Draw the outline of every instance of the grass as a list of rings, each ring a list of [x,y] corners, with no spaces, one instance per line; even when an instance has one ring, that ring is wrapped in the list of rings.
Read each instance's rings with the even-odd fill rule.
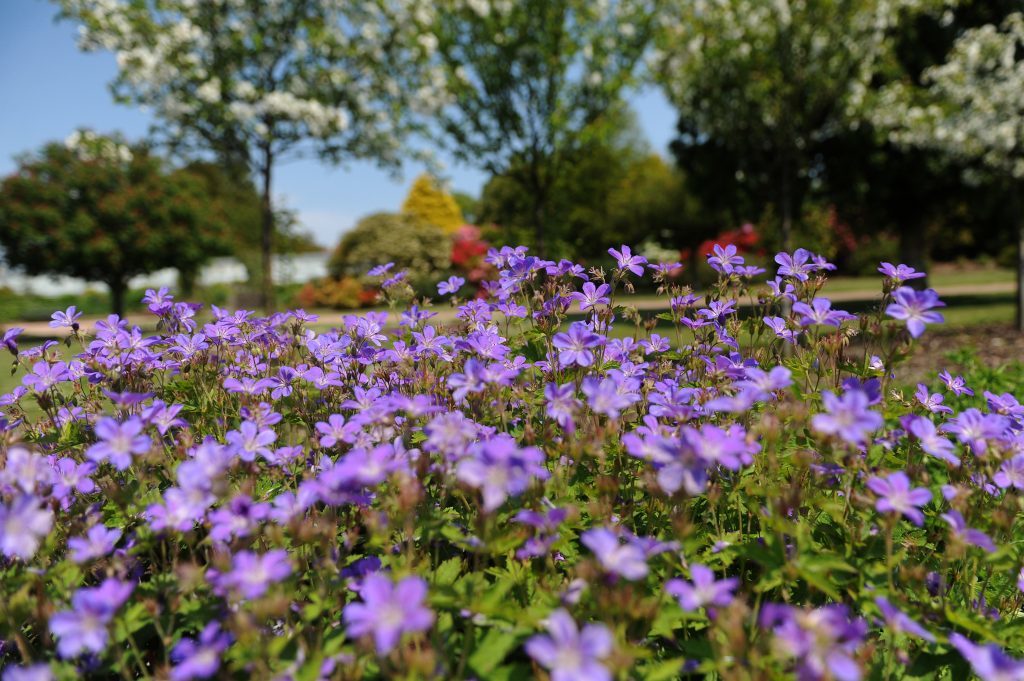
[[[1015,275],[1013,271],[1008,269],[994,268],[986,269],[959,271],[941,271],[929,276],[929,285],[938,288],[955,286],[984,285],[1003,283],[1014,283]],[[881,277],[851,277],[839,276],[830,278],[824,290],[828,293],[863,291],[872,295],[881,290]]]

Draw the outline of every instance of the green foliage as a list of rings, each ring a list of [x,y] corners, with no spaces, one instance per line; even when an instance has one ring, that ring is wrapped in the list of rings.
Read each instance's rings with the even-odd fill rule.
[[[465,223],[460,207],[453,196],[440,187],[435,179],[428,174],[421,174],[414,181],[407,196],[404,201],[401,209],[402,213],[411,216],[423,224],[435,226],[448,234],[452,234]]]
[[[680,173],[648,149],[633,113],[626,108],[616,108],[597,124],[606,134],[595,134],[564,163],[562,173],[554,182],[549,210],[548,244],[552,254],[587,260],[606,256],[602,244],[651,242],[677,248],[698,244],[709,232],[708,223]],[[480,223],[498,226],[491,238],[501,243],[533,243],[535,221],[531,194],[510,174],[493,176],[484,187],[480,202]],[[724,226],[716,222],[713,234]]]
[[[418,287],[429,279],[436,279],[451,266],[451,239],[438,227],[424,224],[409,215],[382,212],[370,215],[360,220],[354,228],[343,235],[328,264],[329,273],[336,278],[351,276],[367,283],[380,283],[366,278],[367,271],[373,267],[390,262],[395,263],[395,272],[406,268],[413,284]]]
[[[161,161],[142,146],[129,147],[117,139],[92,137],[93,150],[84,143],[70,146],[57,143],[48,144],[37,154],[22,158],[18,171],[0,184],[0,239],[7,261],[31,274],[61,274],[105,283],[111,288],[114,309],[121,312],[128,279],[169,266],[193,275],[209,257],[226,251],[225,207],[207,194],[201,179],[186,169],[168,172]],[[102,149],[114,150],[113,156]]]
[[[619,103],[621,93],[634,82],[634,71],[650,39],[657,3],[649,0],[618,0],[612,8],[581,0],[524,0],[516,3],[484,4],[462,0],[444,0],[439,3],[435,32],[438,40],[438,61],[445,74],[452,105],[442,110],[438,121],[445,141],[457,159],[482,168],[516,186],[529,203],[529,227],[533,248],[542,252],[557,241],[557,234],[565,228],[557,206],[559,180],[573,162],[575,152],[595,135],[608,133],[594,124]]]

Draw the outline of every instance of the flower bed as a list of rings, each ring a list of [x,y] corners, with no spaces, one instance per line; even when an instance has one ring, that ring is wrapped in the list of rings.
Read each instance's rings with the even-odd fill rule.
[[[489,298],[454,302],[457,322],[443,327],[416,304],[391,319],[384,312],[344,317],[340,329],[317,334],[303,310],[264,317],[214,308],[208,323],[197,320],[198,307],[151,290],[144,301],[161,322],[152,338],[112,316],[89,339],[80,335],[75,309],[55,314],[53,325],[72,328],[67,351],[51,343],[18,353],[16,329],[1,340],[28,372],[22,387],[0,398],[0,658],[5,680],[54,678],[444,678],[661,679],[716,674],[723,678],[859,679],[940,674],[939,678],[1024,678],[1020,621],[1022,552],[1018,519],[1024,487],[1024,406],[948,373],[912,392],[893,382],[892,372],[929,324],[942,322],[938,297],[902,285],[920,273],[883,263],[884,300],[877,312],[855,317],[818,296],[830,264],[806,251],[777,255],[778,275],[765,286],[732,247],[717,247],[707,260],[719,278],[705,298],[663,280],[677,264],[652,265],[622,246],[609,273],[534,258],[520,247],[487,254],[499,277],[483,284]],[[653,277],[673,309],[652,320],[615,306],[615,295],[641,276]],[[384,265],[385,295],[397,296],[406,285]],[[462,283],[448,281],[439,293],[456,296]]]

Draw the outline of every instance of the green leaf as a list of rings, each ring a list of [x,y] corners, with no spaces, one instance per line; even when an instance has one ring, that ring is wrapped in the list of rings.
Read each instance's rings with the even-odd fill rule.
[[[468,661],[470,668],[480,675],[488,675],[500,664],[508,653],[517,647],[518,639],[513,633],[500,630],[496,628],[491,628],[477,645]]]

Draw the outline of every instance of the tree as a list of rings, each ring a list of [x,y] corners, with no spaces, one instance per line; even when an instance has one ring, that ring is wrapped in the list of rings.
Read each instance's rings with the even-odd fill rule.
[[[635,68],[648,43],[659,0],[610,0],[598,3],[581,0],[523,0],[519,2],[488,2],[484,0],[442,0],[439,4],[435,33],[438,40],[437,61],[446,73],[450,102],[440,115],[441,143],[449,147],[457,159],[479,167],[522,189],[530,204],[532,244],[543,254],[552,238],[551,204],[554,198],[553,188],[587,137],[608,132],[594,124],[616,103],[624,89],[633,83]]]
[[[465,222],[459,206],[453,196],[440,187],[435,179],[430,174],[421,174],[414,181],[402,206],[402,213],[409,215],[426,224],[437,226],[448,234],[452,234],[462,226]]]
[[[22,158],[17,171],[0,184],[0,241],[9,262],[31,274],[61,274],[105,283],[110,289],[113,311],[123,315],[125,290],[131,277],[170,266],[191,277],[209,257],[226,251],[226,226],[222,206],[209,198],[197,176],[179,170],[168,172],[144,145],[129,146],[118,138],[81,132],[73,134],[65,144],[50,143],[37,154]]]
[[[173,148],[211,150],[231,169],[244,168],[259,178],[262,206],[261,223],[262,293],[266,307],[273,307],[274,212],[272,193],[274,170],[279,162],[315,151],[323,159],[334,162],[363,158],[397,169],[405,137],[419,126],[411,113],[430,110],[440,103],[439,73],[418,68],[434,48],[432,42],[417,37],[433,19],[427,0],[393,1],[297,0],[286,2],[163,0],[59,0],[64,16],[79,22],[84,50],[109,49],[117,54],[119,73],[112,87],[116,100],[149,107],[162,123],[159,132]]]
[[[866,117],[863,111],[864,94],[892,50],[891,31],[913,13],[931,6],[930,0],[806,0],[802,2],[763,2],[759,0],[722,0],[711,3],[674,0],[662,17],[656,41],[657,50],[652,60],[653,74],[680,113],[682,133],[677,148],[688,146],[717,150],[732,163],[730,183],[755,205],[772,204],[780,218],[782,248],[790,250],[794,221],[801,215],[803,201],[820,170],[819,144],[833,136],[856,125]]]
[[[976,180],[992,174],[1003,184],[1016,213],[1017,229],[1017,272],[1016,321],[1018,330],[1024,331],[1024,212],[1021,208],[1021,194],[1024,190],[1024,14],[1015,11],[999,25],[989,24],[966,30],[956,41],[945,62],[925,71],[925,88],[915,88],[901,82],[894,83],[881,94],[875,123],[888,130],[893,141],[903,146],[940,149],[953,158],[976,163],[968,172]]]
[[[380,279],[366,276],[369,270],[379,265],[394,263],[390,275],[406,269],[411,283],[418,292],[434,293],[436,280],[451,266],[452,238],[437,226],[423,223],[411,215],[381,212],[365,216],[350,230],[343,235],[328,264],[328,271],[334,278],[353,277],[368,285],[379,285]]]
[[[603,135],[591,135],[578,145],[571,162],[566,162],[551,188],[551,198],[547,207],[547,221],[551,227],[547,247],[550,255],[564,255],[584,259],[606,256],[606,243],[624,241],[631,243],[652,239],[667,243],[676,242],[677,234],[664,234],[664,228],[647,219],[668,202],[679,198],[645,194],[644,166],[648,169],[660,162],[669,175],[676,174],[651,152],[633,112],[618,105],[603,115],[599,124],[610,132]],[[496,239],[505,244],[529,242],[533,235],[534,212],[531,193],[514,178],[514,172],[495,176],[485,185],[479,205],[479,223],[495,225]],[[640,206],[640,200],[654,199],[651,206]],[[633,190],[640,191],[634,202]]]
[[[479,199],[475,196],[463,191],[454,191],[452,196],[465,220],[469,224],[474,224],[477,222],[479,213]]]

